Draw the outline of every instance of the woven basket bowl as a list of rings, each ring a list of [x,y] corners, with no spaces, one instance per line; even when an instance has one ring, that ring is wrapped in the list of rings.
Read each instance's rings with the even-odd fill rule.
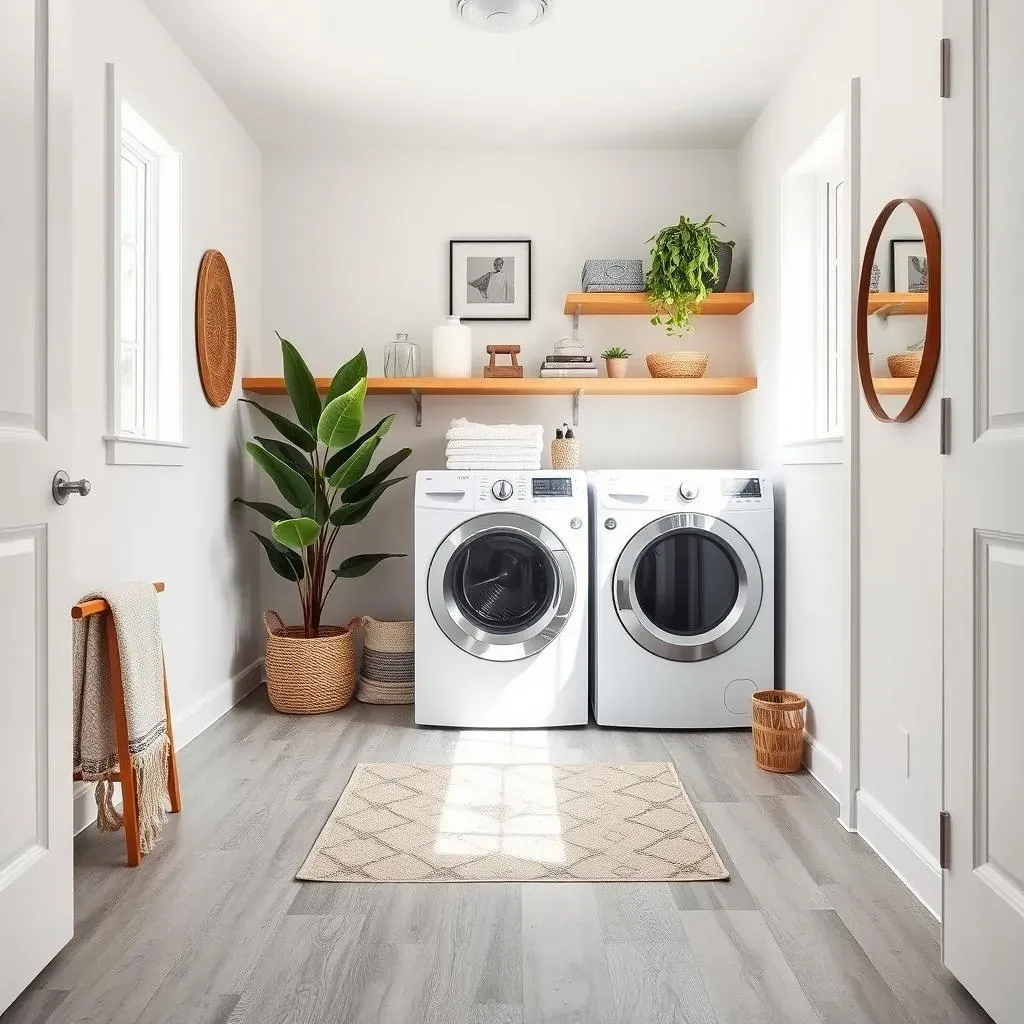
[[[654,378],[699,378],[704,376],[709,362],[709,353],[694,351],[664,351],[650,354],[646,358],[649,374]]]
[[[912,378],[918,376],[922,363],[923,351],[918,351],[907,353],[902,353],[889,356],[887,361],[890,374],[894,378]]]
[[[302,627],[286,627],[278,612],[268,611],[264,618],[267,634],[266,661],[267,689],[272,706],[281,713],[309,715],[333,712],[347,705],[352,698],[357,680],[358,663],[352,630],[360,624],[356,618],[345,627],[322,626],[318,637],[306,638]]]
[[[550,449],[551,465],[553,470],[565,470],[578,468],[580,460],[580,447],[577,438],[552,440]]]
[[[400,705],[414,703],[413,655],[415,647],[415,623],[411,621],[393,621],[379,620],[364,615],[360,621],[364,629],[364,662],[360,672],[359,685],[356,696],[360,702],[369,704]],[[369,677],[371,674],[367,656],[375,653],[396,655],[409,663],[410,676],[399,681],[386,681]]]
[[[798,694],[782,690],[758,691],[752,695],[753,738],[755,761],[758,767],[769,772],[782,773],[792,773],[799,770],[802,762],[803,747],[805,698]]]

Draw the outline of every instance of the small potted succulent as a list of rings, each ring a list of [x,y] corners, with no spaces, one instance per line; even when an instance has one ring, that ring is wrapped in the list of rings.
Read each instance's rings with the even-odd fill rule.
[[[665,228],[650,239],[652,264],[646,278],[646,288],[657,313],[652,319],[653,325],[665,327],[670,336],[684,335],[692,330],[691,317],[712,290],[725,290],[731,269],[734,242],[721,240],[716,233],[715,226],[725,226],[710,215],[699,224],[683,215],[677,223]]]
[[[605,361],[607,376],[611,378],[626,378],[628,369],[628,361],[631,355],[624,347],[614,346],[607,349],[602,353],[602,357]]]

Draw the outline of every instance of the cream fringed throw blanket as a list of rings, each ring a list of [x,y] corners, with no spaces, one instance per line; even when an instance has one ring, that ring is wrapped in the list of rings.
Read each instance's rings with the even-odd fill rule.
[[[84,600],[104,599],[111,609],[118,638],[131,764],[119,766],[110,692],[110,672],[103,615],[96,615],[75,621],[73,642],[74,702],[74,764],[84,779],[95,781],[100,831],[116,831],[123,826],[123,817],[114,809],[111,773],[116,769],[133,772],[138,803],[140,845],[143,855],[153,848],[169,808],[167,793],[168,741],[163,692],[163,660],[156,590],[148,583],[126,585],[85,596]]]

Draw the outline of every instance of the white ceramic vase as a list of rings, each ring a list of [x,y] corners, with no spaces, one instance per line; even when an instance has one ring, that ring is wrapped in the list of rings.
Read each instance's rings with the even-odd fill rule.
[[[472,333],[470,328],[462,323],[458,317],[451,316],[433,330],[433,376],[441,378],[468,378],[472,376]]]

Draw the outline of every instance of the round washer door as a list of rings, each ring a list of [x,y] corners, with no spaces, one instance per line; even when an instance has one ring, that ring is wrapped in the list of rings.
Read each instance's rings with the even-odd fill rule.
[[[704,514],[685,513],[666,516],[642,529],[627,543],[616,565],[613,598],[620,621],[636,642],[658,657],[683,662],[706,661],[732,648],[747,634],[761,608],[763,580],[756,554],[741,533],[722,520]]]
[[[452,531],[439,546],[432,559],[427,578],[428,602],[435,621],[448,638],[463,650],[483,660],[507,662],[525,659],[545,649],[562,631],[576,601],[577,580],[572,561],[562,542],[550,529],[530,517],[513,513],[496,513],[476,517]]]

